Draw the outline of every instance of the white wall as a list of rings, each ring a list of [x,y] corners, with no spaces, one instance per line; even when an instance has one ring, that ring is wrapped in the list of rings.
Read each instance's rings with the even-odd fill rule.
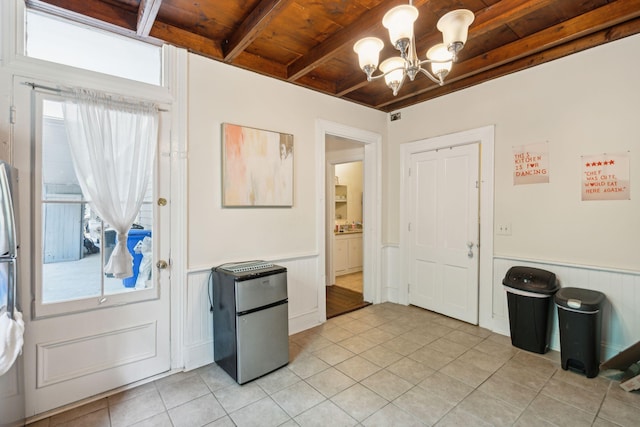
[[[389,189],[386,194],[388,242],[399,242],[399,145],[406,142],[495,124],[495,222],[512,224],[512,236],[495,236],[495,254],[633,270],[639,270],[637,243],[640,239],[640,196],[640,174],[636,173],[640,166],[640,102],[638,104],[640,56],[630,53],[640,51],[640,34],[605,45],[402,110],[402,119],[388,124],[389,154],[387,158]],[[630,151],[631,177],[631,201],[581,201],[581,155],[623,152]],[[550,161],[550,184],[514,186],[512,176],[512,146],[549,141]]]
[[[316,146],[316,120],[320,119],[384,135],[386,131],[384,113],[194,55],[189,55],[188,128],[188,270],[185,316],[185,366],[189,369],[212,361],[212,334],[207,292],[209,269],[224,262],[263,259],[276,262],[288,268],[290,334],[319,323],[325,309],[319,303],[325,291],[324,273],[321,260],[318,226],[325,227],[318,216],[325,208],[323,151]],[[225,122],[262,129],[294,134],[294,206],[290,208],[221,208],[221,124]]]
[[[386,131],[383,113],[232,67],[194,55],[189,56],[189,206],[189,268],[213,266],[226,261],[276,257],[315,253],[318,247],[316,239],[317,205],[324,196],[316,191],[316,177],[324,172],[324,166],[318,161],[315,143],[315,119],[323,119],[379,133]],[[290,209],[221,209],[221,138],[220,125],[224,122],[294,134],[294,206]]]
[[[603,321],[603,348],[608,356],[640,339],[640,329],[632,302],[640,301],[640,259],[637,248],[640,237],[640,173],[640,106],[638,102],[640,57],[630,53],[640,51],[640,35],[636,35],[420,104],[402,110],[402,120],[388,123],[388,152],[386,157],[385,226],[386,259],[402,263],[395,255],[393,245],[399,241],[400,148],[403,143],[495,124],[495,224],[509,223],[512,227],[512,236],[494,235],[494,264],[484,267],[494,270],[492,289],[480,289],[492,294],[492,327],[504,333],[509,333],[506,299],[500,280],[509,265],[533,265],[556,272],[562,285],[601,290],[609,298]],[[631,200],[615,201],[581,201],[582,155],[624,152],[630,152]],[[548,141],[550,157],[550,180],[548,184],[513,186],[513,146]],[[395,284],[389,283],[387,292],[393,296]],[[552,342],[555,349],[559,346],[557,336]],[[386,266],[391,271],[399,266]]]
[[[0,139],[0,160],[4,160],[8,162],[12,162],[12,156],[10,140],[10,124],[9,120],[4,120],[9,111],[11,103],[11,76],[0,69],[0,111],[3,113],[0,113]]]

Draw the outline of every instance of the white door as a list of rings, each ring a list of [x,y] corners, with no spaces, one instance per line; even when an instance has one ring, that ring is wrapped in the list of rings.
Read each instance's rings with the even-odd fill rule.
[[[410,159],[409,196],[409,223],[410,266],[409,303],[474,324],[478,323],[478,281],[479,191],[478,187],[479,171],[479,144],[471,144],[412,154]]]
[[[170,204],[159,203],[160,197],[169,200],[169,117],[161,116],[156,164],[148,191],[136,222],[142,229],[129,230],[128,245],[131,251],[139,241],[137,260],[139,276],[129,279],[115,279],[104,274],[104,265],[114,244],[115,234],[89,208],[79,189],[72,165],[61,118],[61,100],[55,92],[35,89],[19,83],[14,86],[16,115],[15,130],[15,162],[20,172],[20,242],[23,259],[20,268],[20,285],[24,296],[22,304],[27,320],[24,352],[27,417],[170,370],[170,301],[169,270],[158,269],[155,264],[161,260],[169,261]],[[43,242],[57,240],[62,245],[68,240],[73,247],[82,242],[82,252],[79,259],[53,263],[45,256]],[[58,216],[55,222],[47,216],[60,211],[64,207],[82,212],[81,216]],[[72,222],[63,235],[60,228],[49,225],[65,221]]]

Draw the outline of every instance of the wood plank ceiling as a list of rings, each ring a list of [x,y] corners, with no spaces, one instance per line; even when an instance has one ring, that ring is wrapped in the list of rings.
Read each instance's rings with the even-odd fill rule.
[[[435,28],[437,20],[448,11],[461,8],[471,9],[475,15],[467,43],[443,86],[436,85],[422,75],[404,85],[395,98],[381,79],[368,84],[352,49],[354,43],[363,36],[374,35],[386,42],[380,59],[398,55],[390,45],[386,31],[381,24],[382,17],[393,5],[407,4],[408,0],[27,0],[27,6],[154,43],[168,43],[216,60],[383,111],[392,111],[543,63],[640,32],[640,0],[414,0],[413,4],[420,10],[415,28],[417,50],[420,56],[431,46],[441,41],[441,35]]]

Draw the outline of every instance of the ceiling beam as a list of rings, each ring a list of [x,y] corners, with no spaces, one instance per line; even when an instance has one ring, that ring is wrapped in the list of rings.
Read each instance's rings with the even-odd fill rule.
[[[162,2],[164,0],[141,0],[138,12],[136,33],[139,36],[145,37],[149,35],[154,23]]]
[[[385,13],[392,7],[402,4],[407,4],[406,0],[395,0],[392,2],[384,2],[372,9],[364,13],[360,18],[355,21],[355,24],[344,28],[314,48],[306,55],[289,65],[288,80],[293,82],[308,73],[328,59],[337,51],[343,48],[347,45],[352,45],[359,39],[363,37],[374,28],[379,27]],[[428,0],[415,0],[413,6],[420,7]]]
[[[457,81],[442,87],[438,86],[433,89],[395,103],[386,104],[382,110],[388,112],[426,101],[494,79],[557,59],[607,43],[640,33],[640,17],[636,19],[622,23],[550,49],[534,54],[486,71]]]
[[[469,33],[469,40],[477,36],[483,35],[510,23],[508,22],[516,21],[530,14],[547,7],[557,2],[557,0],[539,0],[535,1],[525,0],[504,0],[487,7],[476,13],[476,18],[472,24],[472,28]]]
[[[222,60],[223,53],[219,44],[212,40],[205,37],[177,27],[158,21],[151,29],[150,36],[160,39],[169,44],[184,48],[192,52],[217,60]]]
[[[235,60],[262,32],[269,24],[291,0],[262,0],[251,12],[247,17],[233,33],[232,37],[223,44],[223,61],[229,63]]]
[[[455,65],[446,85],[472,76],[522,58],[572,41],[623,22],[640,17],[640,0],[620,0],[601,7],[579,16],[545,29],[541,31]],[[383,109],[387,106],[412,97],[423,92],[436,89],[438,86],[423,78],[419,83],[417,79],[411,87],[411,91],[395,97],[391,97],[386,94],[374,104],[376,108]]]
[[[131,37],[136,35],[135,29],[136,29],[137,18],[136,14],[125,9],[115,7],[104,2],[88,2],[84,0],[49,0],[45,1],[37,0],[27,0],[25,5],[34,10],[38,10],[48,14],[61,17],[69,20]]]

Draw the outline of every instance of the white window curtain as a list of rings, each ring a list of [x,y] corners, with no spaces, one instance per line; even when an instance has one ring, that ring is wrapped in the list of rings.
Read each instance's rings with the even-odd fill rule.
[[[126,278],[133,276],[132,257],[127,248],[127,235],[141,207],[153,167],[158,135],[158,106],[143,102],[132,102],[97,92],[81,89],[69,89],[62,92],[65,96],[64,109],[64,120],[76,175],[85,198],[93,210],[117,232],[117,243],[105,268],[105,272],[117,278]]]

